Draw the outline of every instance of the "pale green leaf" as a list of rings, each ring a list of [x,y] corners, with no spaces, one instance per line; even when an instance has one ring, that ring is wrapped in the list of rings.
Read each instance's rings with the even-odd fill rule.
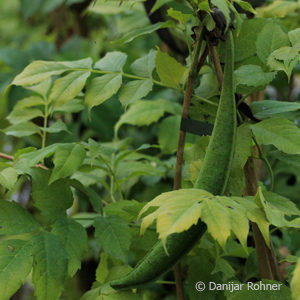
[[[7,167],[9,168],[6,168],[1,171],[0,172],[0,185],[1,185],[7,189],[9,190],[12,189],[17,181],[18,177],[18,175],[15,169],[11,167]]]
[[[74,71],[63,77],[56,80],[52,88],[51,93],[49,97],[49,102],[53,102],[55,108],[60,107],[66,103],[70,100],[76,97],[81,91],[85,85],[87,78],[90,76],[91,72],[83,71]]]
[[[169,27],[173,25],[173,23],[167,22],[157,22],[157,23],[136,29],[126,34],[121,38],[113,42],[116,44],[125,44],[130,42],[138,37],[145,35],[151,34],[159,29]]]
[[[129,249],[131,241],[131,237],[129,228],[128,223],[121,218],[116,216],[111,216],[107,217],[99,217],[95,218],[94,224],[95,230],[95,236],[98,243],[103,249],[107,253],[116,258],[120,259],[126,263],[128,262]]]
[[[88,248],[88,241],[87,234],[84,228],[77,222],[71,219],[63,218],[65,219],[58,219],[52,226],[52,233],[59,237],[63,244],[65,248],[68,255],[68,275],[73,277],[79,268],[80,270],[81,262],[83,256]]]
[[[82,99],[78,99],[76,98],[69,101],[63,105],[57,108],[54,108],[53,111],[56,112],[56,111],[63,112],[76,113],[81,111],[85,109],[84,101]]]
[[[261,144],[268,145],[272,144],[279,150],[289,154],[300,154],[300,129],[292,122],[285,118],[281,117],[272,117],[274,118],[267,119],[260,122],[251,126],[252,131]]]
[[[69,132],[70,134],[70,132],[67,127],[65,123],[61,120],[59,118],[59,120],[52,124],[51,125],[50,127],[45,128],[41,127],[41,130],[49,133],[57,133],[63,131]]]
[[[253,14],[256,14],[256,12],[253,8],[249,2],[245,1],[238,0],[234,0],[234,2],[238,4],[244,11],[247,11]]]
[[[299,4],[295,1],[275,0],[275,1],[266,6],[257,8],[258,15],[261,17],[268,18],[282,18],[286,16],[291,13],[295,13],[295,9],[299,8]]]
[[[115,126],[116,133],[120,127],[124,124],[128,124],[138,126],[146,126],[158,121],[166,112],[172,114],[180,114],[180,108],[177,104],[164,100],[160,99],[158,100],[150,101],[144,100],[138,101],[131,105],[129,109],[122,115],[120,119]]]
[[[155,67],[155,62],[157,51],[153,50],[150,50],[150,51],[147,55],[140,58],[136,60],[132,63],[130,67],[134,74],[138,76],[149,78],[153,77],[152,76],[153,71]]]
[[[234,77],[236,86],[237,85],[243,85],[257,87],[264,87],[274,79],[276,74],[275,72],[263,72],[263,71],[260,66],[256,65],[244,65],[234,71]]]
[[[257,52],[258,57],[265,63],[267,62],[268,58],[272,52],[279,48],[286,46],[290,46],[289,38],[288,37],[287,33],[285,33],[280,25],[275,23],[276,22],[269,22],[268,24],[264,26],[262,30],[259,32],[258,37],[256,42]]]
[[[119,88],[121,87],[122,81],[122,75],[120,74],[107,74],[100,77],[97,77],[93,79],[87,89],[85,100],[85,101],[89,108],[90,109],[94,106],[96,106],[102,104],[103,102],[111,97],[118,92]]]
[[[146,79],[148,80],[137,80],[131,81],[125,84],[121,89],[119,95],[120,102],[121,102],[123,106],[127,106],[127,105],[132,103],[145,97],[152,89],[153,84],[151,79]]]
[[[112,51],[114,52],[109,52],[101,59],[97,62],[96,63],[94,67],[95,69],[99,69],[104,71],[115,72],[121,72],[126,62],[127,58],[127,54],[117,51]]]
[[[35,168],[31,170],[32,178],[32,197],[34,202],[34,206],[38,208],[44,216],[46,216],[50,221],[54,221],[61,217],[66,217],[66,210],[72,205],[73,201],[73,196],[69,185],[64,179],[60,179],[49,185],[50,171],[41,169]]]
[[[210,98],[212,97],[220,94],[218,87],[218,84],[217,79],[215,73],[210,69],[208,73],[203,74],[203,75],[201,78],[200,84],[195,90],[195,94],[204,98]]]
[[[166,118],[159,124],[158,131],[158,141],[161,147],[163,153],[170,154],[171,154],[175,153],[177,149],[179,133],[181,117],[179,116],[170,116]]]
[[[293,69],[297,64],[300,60],[300,54],[299,56],[300,48],[300,47],[296,46],[292,47],[282,47],[272,52],[267,61],[267,64],[274,70],[280,70],[284,71],[287,75],[289,80]]]
[[[231,226],[230,215],[227,210],[224,210],[224,206],[219,202],[214,199],[210,201],[204,201],[202,209],[202,215],[201,219],[207,224],[207,229],[214,239],[216,239],[223,248],[224,248],[227,240],[230,235],[230,230]]]
[[[59,75],[66,71],[79,68],[87,69],[91,68],[92,62],[91,58],[81,59],[83,60],[71,61],[63,61],[59,62],[43,61],[35,61],[28,65],[14,80],[11,84],[24,86],[28,85],[32,85],[38,83],[47,79],[54,75]]]
[[[37,117],[42,117],[43,115],[42,111],[40,109],[34,108],[19,108],[15,107],[11,113],[7,116],[7,119],[13,124],[17,124],[22,123],[28,121]]]
[[[255,201],[264,211],[269,222],[273,225],[277,227],[285,227],[289,225],[289,222],[285,219],[285,215],[289,216],[296,215],[300,216],[300,212],[294,203],[287,199],[279,195],[269,192],[262,192],[260,187],[255,197]]]
[[[179,21],[179,23],[185,26],[187,26],[186,25],[188,21],[192,16],[191,14],[185,14],[180,11],[176,10],[175,11],[172,7],[167,10],[168,17],[169,16],[178,21]]]
[[[29,107],[44,105],[44,101],[38,96],[33,96],[25,98],[24,98],[21,100],[20,100],[15,104],[14,109],[20,109],[31,108]]]
[[[32,279],[34,286],[35,294],[38,300],[58,300],[61,294],[64,286],[64,281],[67,276],[67,266],[68,262],[67,258],[67,254],[63,244],[60,239],[53,234],[48,232],[43,232],[31,238],[32,248],[32,253],[34,261],[33,268]]]
[[[13,125],[12,125],[2,130],[6,135],[11,135],[17,137],[22,137],[29,136],[31,135],[40,133],[40,129],[38,126],[31,122],[23,122]]]
[[[40,95],[45,100],[46,100],[50,89],[52,84],[52,81],[50,77],[49,78],[42,81],[36,84],[30,86],[26,86],[25,88],[34,92]]]
[[[294,102],[281,101],[269,100],[265,100],[261,101],[256,101],[252,102],[251,107],[251,109],[256,118],[263,119],[268,118],[274,115],[287,112],[296,111],[300,110],[300,103]]]
[[[0,235],[17,235],[31,232],[39,228],[39,224],[31,214],[17,203],[13,201],[9,202],[10,201],[0,200]]]
[[[183,79],[186,72],[186,68],[178,62],[172,57],[165,53],[159,50],[158,49],[155,62],[156,68],[156,70],[159,76],[161,81],[165,84],[171,87],[179,88],[179,86]]]
[[[151,207],[157,207],[159,208],[145,217],[142,222],[141,229],[141,234],[152,224],[155,219],[157,220],[157,230],[161,238],[165,239],[168,234],[179,232],[186,230],[198,221],[201,215],[201,206],[199,202],[207,198],[212,198],[213,195],[203,190],[197,189],[182,189],[180,190],[163,193],[158,196],[146,204],[140,212],[139,217]],[[182,219],[181,214],[183,214]]]
[[[291,282],[291,286],[292,294],[294,300],[300,300],[300,284],[299,286],[300,278],[300,258],[299,258],[295,269],[293,273],[293,277]]]
[[[257,206],[255,202],[253,197],[241,198],[243,197],[235,197],[231,198],[233,199],[241,205],[246,211],[247,216],[249,220],[257,224],[268,246],[270,244],[270,240],[269,227],[270,223],[269,223],[263,210]]]
[[[30,249],[28,241],[16,240],[7,240],[5,241],[1,241],[0,246],[0,290],[1,300],[9,300],[14,294],[24,283],[32,267],[32,258]]]
[[[300,28],[297,28],[293,30],[288,32],[288,34],[290,41],[292,45],[292,46],[299,45],[300,43]]]
[[[54,159],[53,161],[55,165],[50,178],[49,183],[50,184],[59,179],[71,176],[74,172],[78,170],[82,163],[86,155],[85,150],[83,146],[79,144],[63,144],[59,145],[55,153]]]
[[[32,167],[41,162],[43,159],[48,157],[52,155],[60,144],[57,143],[38,150],[32,149],[27,149],[31,151],[28,152],[20,153],[16,156],[15,157],[16,159],[14,163],[14,167],[16,170],[18,174],[22,174],[27,173],[30,169]]]

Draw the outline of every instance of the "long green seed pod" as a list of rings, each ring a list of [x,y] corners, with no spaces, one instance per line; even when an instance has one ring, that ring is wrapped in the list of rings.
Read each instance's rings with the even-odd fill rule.
[[[236,107],[234,94],[233,77],[233,73],[234,69],[233,64],[234,60],[233,55],[233,39],[232,34],[229,30],[227,37],[225,67],[223,85],[216,119],[212,135],[204,161],[195,184],[195,188],[200,188],[217,195],[222,195],[225,191],[228,180],[235,144],[236,126]],[[166,247],[168,252],[167,256],[161,241],[158,241],[148,253],[129,274],[122,278],[111,282],[111,286],[115,289],[121,289],[134,287],[154,280],[159,276],[171,268],[181,257],[189,251],[204,233],[206,230],[206,225],[200,221],[188,230],[178,234],[173,234],[168,237],[166,243]]]

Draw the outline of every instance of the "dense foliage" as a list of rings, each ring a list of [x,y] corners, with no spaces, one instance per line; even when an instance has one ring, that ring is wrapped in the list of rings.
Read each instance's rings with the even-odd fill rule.
[[[299,127],[300,113],[300,1],[266,1],[217,0],[183,1],[157,0],[148,15],[141,1],[86,0],[12,0],[1,3],[0,18],[0,196],[0,300],[17,299],[57,300],[196,299],[300,299],[300,131]],[[219,104],[226,48],[224,40],[230,30],[233,34],[234,56],[234,72],[229,71],[238,105],[246,100],[250,107],[237,112],[238,125],[232,147],[233,157],[228,170],[228,182],[222,195],[197,188],[196,182],[207,152],[213,152],[208,147]],[[180,259],[179,280],[168,267],[156,280],[135,288],[119,291],[112,288],[109,283],[129,273],[159,239],[167,252],[167,239],[190,229],[200,219],[208,229],[190,251]],[[261,280],[265,283],[282,283],[280,290],[268,291],[243,289],[239,291],[196,290],[196,282],[235,283],[257,282]],[[182,171],[178,177],[181,126],[183,98],[191,100],[188,118],[202,123],[196,134],[186,133]],[[164,17],[154,23],[151,16],[158,12]],[[229,148],[220,138],[219,148],[225,151]],[[179,177],[179,186],[173,185]]]

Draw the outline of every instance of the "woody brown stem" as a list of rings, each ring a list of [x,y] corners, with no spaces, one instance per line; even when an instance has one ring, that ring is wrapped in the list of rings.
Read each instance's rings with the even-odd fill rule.
[[[196,43],[193,54],[192,61],[187,82],[183,104],[182,113],[182,118],[187,118],[188,116],[190,103],[192,96],[194,84],[198,74],[201,68],[205,61],[208,52],[207,45],[204,51],[199,59],[203,37],[203,31],[201,30],[196,37]],[[186,135],[184,131],[180,130],[177,149],[176,160],[175,173],[174,177],[173,190],[180,189],[181,185],[181,179],[183,159],[185,139]],[[179,263],[174,266],[174,272],[176,284],[176,292],[178,300],[184,300],[184,291],[182,282],[181,271],[181,267]]]

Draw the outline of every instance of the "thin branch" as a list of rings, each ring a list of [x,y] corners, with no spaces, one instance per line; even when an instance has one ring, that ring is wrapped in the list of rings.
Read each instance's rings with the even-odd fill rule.
[[[14,157],[6,154],[4,153],[0,153],[0,158],[1,158],[12,161],[14,160]],[[88,197],[89,197],[85,192],[76,186],[72,184],[70,185],[75,189]],[[41,164],[37,164],[33,167],[40,168],[46,170],[50,169],[45,166],[46,165]],[[102,203],[104,206],[108,204],[108,203],[103,200],[102,199]]]
[[[205,61],[208,51],[207,46],[199,59],[202,44],[203,40],[203,28],[197,28],[200,30],[196,34],[196,42],[195,47],[193,53],[192,61],[187,82],[183,104],[182,113],[182,118],[188,118],[189,108],[190,102],[193,95],[193,89],[195,81],[200,70]],[[184,148],[186,133],[180,129],[176,158],[176,162],[174,179],[173,190],[180,189],[181,185],[181,178],[183,159]],[[184,293],[181,275],[181,267],[179,263],[174,266],[174,272],[176,284],[176,291],[178,300],[184,300]]]

